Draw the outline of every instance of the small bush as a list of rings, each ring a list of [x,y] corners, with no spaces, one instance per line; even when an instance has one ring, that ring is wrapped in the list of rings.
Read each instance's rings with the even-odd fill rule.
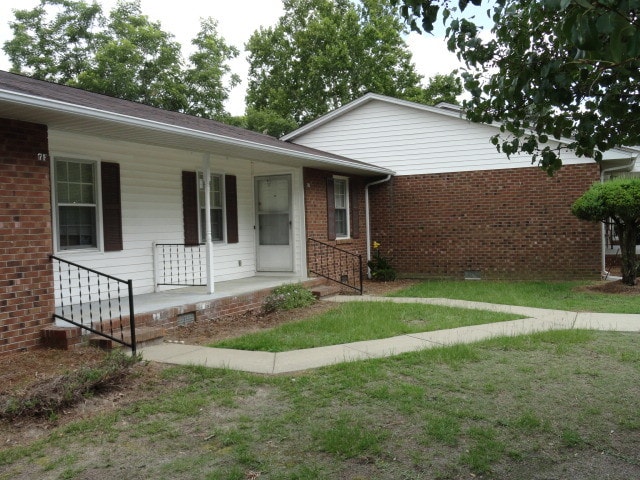
[[[263,307],[264,313],[270,313],[279,310],[288,310],[307,306],[313,304],[316,300],[313,294],[301,284],[286,284],[274,289],[272,293],[266,298]]]
[[[390,262],[387,258],[383,257],[380,251],[380,243],[376,242],[373,242],[373,257],[367,264],[370,270],[372,279],[377,281],[381,281],[385,282],[390,281],[394,281],[397,277],[396,270],[392,267]]]

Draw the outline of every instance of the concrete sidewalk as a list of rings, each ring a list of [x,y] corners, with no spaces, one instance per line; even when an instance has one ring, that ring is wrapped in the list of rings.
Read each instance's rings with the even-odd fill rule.
[[[509,313],[526,316],[523,319],[422,333],[403,335],[390,338],[277,353],[225,349],[170,343],[141,347],[140,352],[144,359],[163,363],[185,365],[201,365],[213,368],[222,368],[264,374],[276,374],[296,372],[346,362],[390,356],[413,351],[457,344],[471,343],[499,336],[514,336],[550,330],[585,329],[627,332],[640,332],[640,314],[581,313],[437,298],[414,298],[355,296],[338,296],[324,300],[341,303],[357,301],[372,302],[421,303]]]

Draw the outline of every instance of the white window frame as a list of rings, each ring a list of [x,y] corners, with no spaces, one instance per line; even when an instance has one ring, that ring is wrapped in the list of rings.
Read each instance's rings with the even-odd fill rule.
[[[75,154],[59,153],[51,156],[50,172],[51,180],[52,210],[52,224],[54,251],[57,253],[74,253],[97,252],[103,251],[102,218],[102,189],[100,169],[101,161],[99,158]],[[60,244],[60,221],[57,180],[56,165],[58,161],[63,161],[79,163],[92,164],[94,171],[94,189],[95,201],[92,205],[95,209],[95,225],[96,245],[87,247],[62,247]]]
[[[341,176],[334,176],[334,220],[336,223],[335,227],[336,233],[336,239],[349,239],[351,234],[350,227],[350,207],[349,203],[350,199],[350,191],[349,178]],[[337,226],[338,210],[345,210],[345,220],[346,224],[345,226],[346,232],[339,232]],[[338,183],[344,183],[345,186],[344,191],[344,207],[338,207],[338,189],[337,187]]]
[[[221,219],[222,223],[221,228],[221,239],[212,239],[212,243],[225,243],[227,239],[226,234],[226,225],[227,225],[226,210],[225,174],[213,172],[211,172],[211,178],[216,177],[220,179],[220,199],[221,207],[214,207],[221,210]],[[206,206],[202,203],[204,199],[204,172],[199,170],[196,177],[197,181],[198,215],[198,237],[200,242],[204,243],[206,234],[205,229],[206,228],[202,221],[202,211]],[[201,192],[203,197],[201,200]],[[211,205],[211,209],[213,209],[213,205]]]

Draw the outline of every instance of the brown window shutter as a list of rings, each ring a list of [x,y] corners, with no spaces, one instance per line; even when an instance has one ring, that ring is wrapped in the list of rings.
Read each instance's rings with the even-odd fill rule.
[[[336,240],[335,210],[334,180],[333,177],[328,177],[327,180],[327,236],[328,240]]]
[[[356,187],[356,182],[350,181],[349,183],[350,205],[351,231],[351,238],[356,239],[360,237],[359,211],[358,194]]]
[[[121,204],[120,170],[119,163],[101,162],[102,205],[103,233],[104,251],[119,251],[123,250],[122,218]]]
[[[182,176],[183,217],[184,231],[184,243],[187,245],[196,245],[200,243],[198,232],[197,178],[196,172],[183,171]]]
[[[227,237],[227,243],[238,243],[239,239],[238,230],[238,212],[237,189],[237,185],[236,176],[232,175],[225,175],[225,197]]]

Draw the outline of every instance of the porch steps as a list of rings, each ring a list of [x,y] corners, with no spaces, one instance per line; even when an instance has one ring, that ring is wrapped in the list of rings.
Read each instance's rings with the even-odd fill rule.
[[[318,299],[324,297],[332,296],[340,294],[342,290],[341,286],[337,284],[324,284],[315,286],[310,289],[312,294]]]
[[[149,345],[161,342],[165,334],[165,329],[157,327],[150,327],[145,326],[136,328],[136,346]],[[108,350],[121,347],[121,344],[105,337],[98,335],[91,335],[89,338],[89,345]],[[129,331],[125,331],[123,334],[123,340],[126,342],[130,342],[131,336]]]

